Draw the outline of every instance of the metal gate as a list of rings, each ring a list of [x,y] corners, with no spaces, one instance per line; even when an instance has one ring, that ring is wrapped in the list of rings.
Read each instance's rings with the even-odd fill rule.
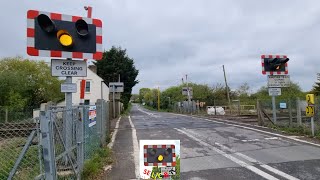
[[[71,109],[67,109],[64,107],[54,107],[46,111],[42,111],[40,115],[41,123],[42,142],[43,150],[43,154],[45,175],[46,179],[79,179],[83,164],[83,116],[85,107],[74,107]]]

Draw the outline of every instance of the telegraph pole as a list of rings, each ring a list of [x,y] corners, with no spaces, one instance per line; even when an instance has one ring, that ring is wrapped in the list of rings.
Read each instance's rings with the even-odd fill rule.
[[[188,112],[190,109],[190,103],[191,99],[190,96],[190,92],[188,84],[187,73],[186,75],[186,79],[187,89],[188,103]]]
[[[225,71],[224,65],[222,66],[223,68],[224,76],[226,88],[227,93],[227,97],[229,105],[229,108],[231,108],[231,104],[229,92],[229,88],[228,88],[226,76]]]

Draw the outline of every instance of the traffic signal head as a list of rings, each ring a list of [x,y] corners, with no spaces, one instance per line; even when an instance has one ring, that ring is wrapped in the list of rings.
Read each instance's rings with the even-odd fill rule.
[[[48,33],[54,33],[56,29],[54,28],[56,28],[54,23],[48,16],[44,14],[41,14],[37,16],[37,19],[38,23],[42,30]]]
[[[92,59],[98,60],[102,58],[102,22],[97,19],[85,18],[76,16],[72,16],[54,13],[42,12],[32,10],[28,11],[27,45],[27,53],[32,56],[58,57],[63,58]]]
[[[144,165],[147,166],[174,166],[176,165],[175,146],[173,145],[144,145]]]
[[[264,55],[261,56],[262,62],[262,72],[263,74],[267,74],[267,72],[272,75],[275,74],[288,74],[287,63],[289,60],[290,59],[285,56],[281,56],[277,55],[278,56],[267,55],[268,56]]]

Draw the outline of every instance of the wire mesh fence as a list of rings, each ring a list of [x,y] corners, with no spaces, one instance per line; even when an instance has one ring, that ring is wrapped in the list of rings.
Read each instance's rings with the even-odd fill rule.
[[[305,122],[307,118],[306,117],[303,113],[304,101],[302,101],[298,99],[276,99],[275,104],[276,119],[276,123],[279,125],[284,125],[295,124],[299,123],[300,119],[301,118],[303,122]],[[273,115],[272,100],[267,100],[259,100],[260,106],[269,116],[273,118]]]
[[[276,118],[273,118],[272,100],[259,100],[258,102],[260,107],[265,114],[264,114],[269,120],[262,123],[266,125],[271,124],[284,128],[294,127],[299,129],[291,129],[294,131],[301,131],[300,133],[311,135],[311,117],[306,116],[306,108],[307,104],[305,99],[295,98],[293,99],[276,99],[275,104],[275,112]],[[319,120],[318,115],[320,111],[320,98],[316,98],[315,103],[315,116],[314,114],[315,130],[316,134],[320,134],[320,124]],[[263,116],[262,120],[266,119]]]
[[[191,101],[189,104],[188,101],[177,102],[173,104],[172,109],[175,112],[185,114],[190,114],[188,113],[197,114],[208,114],[208,107],[213,108],[221,108],[218,110],[223,109],[223,113],[220,113],[221,111],[218,111],[217,115],[256,115],[256,104],[248,105],[242,105],[240,101],[236,101],[232,102],[229,106],[225,101],[214,101],[214,104],[206,104],[202,102],[195,101]]]
[[[33,116],[33,110],[32,108],[20,109],[15,109],[8,107],[4,107],[0,106],[0,123],[11,123],[24,121],[32,118]]]
[[[41,154],[42,152],[40,142],[39,119],[33,119],[31,118],[27,119],[20,117],[23,119],[13,119],[8,119],[8,121],[1,121],[0,124],[0,179],[34,179],[41,178],[43,171],[43,167]]]
[[[86,111],[84,112],[88,112],[88,115],[85,116],[89,118],[84,123],[84,148],[84,159],[86,160],[91,158],[95,152],[100,146],[100,122],[100,118],[97,118],[97,108],[101,108],[101,105],[97,106],[94,106],[86,107]]]
[[[48,104],[41,110],[39,118],[32,118],[32,111],[23,116],[11,116],[8,110],[1,111],[0,114],[2,120],[0,120],[0,179],[46,179],[51,176],[54,179],[79,179],[85,160],[91,159],[98,149],[106,143],[106,138],[110,132],[109,111],[109,105],[104,101],[99,100],[95,106],[77,106],[70,109],[63,107],[52,106]]]

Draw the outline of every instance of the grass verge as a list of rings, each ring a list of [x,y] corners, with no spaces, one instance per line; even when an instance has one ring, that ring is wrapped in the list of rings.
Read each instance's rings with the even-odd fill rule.
[[[14,137],[16,138],[1,139],[0,137],[0,179],[7,179],[9,175],[9,174],[18,158],[26,142],[26,138],[22,138]],[[40,167],[38,155],[38,146],[36,145],[31,145],[21,161],[19,166],[13,179],[33,179],[40,174],[40,172],[39,167]]]
[[[269,124],[268,127],[279,131],[282,131],[290,135],[302,136],[311,137],[312,137],[312,133],[310,127],[305,126],[301,125],[294,125],[290,127],[286,126],[276,125]],[[315,138],[320,139],[320,129],[315,129]]]
[[[104,172],[103,167],[112,163],[113,162],[112,157],[112,151],[108,147],[104,147],[97,150],[97,151],[90,160],[85,161],[83,170],[81,178],[85,180],[88,179],[98,179],[98,176]]]

